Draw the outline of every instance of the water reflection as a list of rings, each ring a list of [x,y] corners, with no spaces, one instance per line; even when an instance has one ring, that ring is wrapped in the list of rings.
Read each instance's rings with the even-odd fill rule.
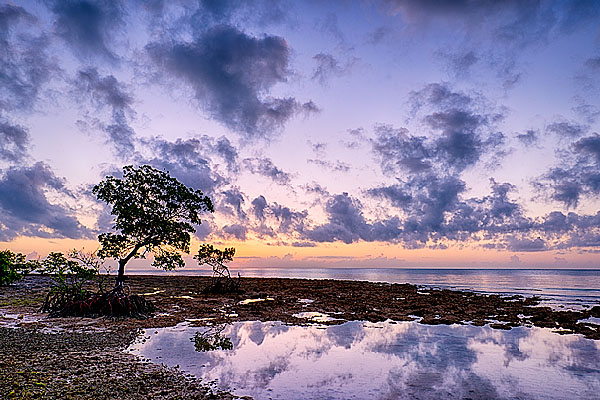
[[[193,337],[190,340],[194,343],[195,351],[202,352],[218,350],[230,350],[234,348],[230,338],[222,335],[222,331],[226,328],[226,325],[215,325],[203,331],[199,331],[195,332]]]
[[[230,338],[234,349],[195,353],[192,338],[207,328],[194,328],[184,324],[171,328],[146,330],[144,340],[134,344],[129,351],[171,366],[179,365],[182,370],[207,380],[217,379],[221,388],[242,395],[249,395],[257,399],[279,399],[300,398],[309,399],[366,398],[379,399],[416,398],[423,399],[456,398],[491,399],[497,398],[544,399],[563,399],[567,398],[596,399],[600,389],[600,342],[573,335],[560,336],[545,329],[520,327],[507,331],[495,330],[488,327],[462,326],[431,326],[410,322],[395,323],[389,322],[374,324],[355,321],[335,326],[289,326],[276,322],[239,322],[226,327],[219,334]]]

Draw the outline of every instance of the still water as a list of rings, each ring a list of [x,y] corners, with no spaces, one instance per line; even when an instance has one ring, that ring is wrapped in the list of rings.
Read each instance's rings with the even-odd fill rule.
[[[371,323],[354,321],[335,326],[290,326],[277,322],[239,322],[224,326],[220,333],[232,343],[231,350],[196,351],[192,340],[196,332],[203,332],[206,328],[192,327],[188,321],[171,328],[149,329],[127,351],[172,367],[178,365],[180,369],[208,381],[216,379],[219,388],[259,399],[438,399],[442,398],[507,399],[598,399],[600,391],[600,341],[589,340],[577,335],[559,335],[546,329],[521,327],[506,331],[483,327],[450,325],[429,326],[413,322],[395,322]]]

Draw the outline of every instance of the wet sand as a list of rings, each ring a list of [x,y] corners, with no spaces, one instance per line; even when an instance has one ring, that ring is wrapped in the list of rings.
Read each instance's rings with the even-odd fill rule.
[[[201,293],[210,282],[210,277],[168,276],[130,276],[127,282],[132,293],[143,294],[159,308],[159,312],[147,319],[75,318],[50,318],[38,312],[49,285],[48,277],[29,276],[12,286],[0,288],[0,361],[0,393],[7,393],[6,398],[99,398],[143,399],[150,398],[233,398],[231,394],[218,392],[207,382],[200,382],[175,369],[147,362],[123,352],[142,328],[167,327],[188,320],[198,325],[239,321],[281,321],[291,324],[340,324],[354,319],[375,322],[389,320],[418,320],[424,324],[458,324],[489,325],[500,330],[522,325],[550,328],[562,334],[580,334],[591,339],[600,340],[600,326],[590,322],[577,322],[591,317],[600,318],[600,305],[594,304],[584,311],[554,311],[548,307],[538,307],[539,298],[477,294],[470,292],[431,289],[407,284],[391,284],[351,281],[263,278],[242,278],[241,285],[244,293],[232,295],[210,295]]]

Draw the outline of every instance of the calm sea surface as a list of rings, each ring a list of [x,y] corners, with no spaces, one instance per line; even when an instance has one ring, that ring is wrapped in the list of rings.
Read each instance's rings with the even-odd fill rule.
[[[584,305],[592,305],[600,302],[600,270],[550,269],[391,269],[340,268],[332,269],[299,269],[269,268],[267,269],[232,269],[232,275],[239,273],[244,277],[273,277],[296,278],[362,280],[377,282],[405,283],[461,290],[468,290],[486,293],[519,294],[527,296],[539,296],[544,299],[543,303],[554,307],[578,309]],[[210,270],[189,270],[181,269],[174,274],[197,275],[210,275]],[[157,269],[131,272],[134,273],[158,273]]]

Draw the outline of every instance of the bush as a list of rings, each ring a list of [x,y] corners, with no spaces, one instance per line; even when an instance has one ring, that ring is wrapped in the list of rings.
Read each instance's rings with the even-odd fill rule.
[[[0,253],[0,286],[4,285],[8,285],[18,280],[22,279],[23,276],[35,269],[38,265],[37,261],[27,261],[22,253],[14,253],[9,250],[2,250]]]
[[[203,290],[204,293],[220,294],[235,293],[242,293],[239,272],[238,279],[233,279],[228,268],[225,263],[233,260],[235,253],[235,248],[226,248],[222,250],[216,248],[210,244],[202,244],[199,249],[198,253],[194,257],[198,262],[199,265],[208,265],[212,267],[213,273],[211,284]]]
[[[94,253],[85,253],[81,251],[73,250],[68,254],[68,258],[61,253],[51,253],[42,263],[42,272],[50,274],[54,282],[42,307],[42,311],[49,312],[50,316],[60,317],[73,316],[85,316],[89,317],[102,316],[122,317],[127,316],[144,317],[153,312],[157,309],[142,296],[131,295],[125,291],[124,286],[120,285],[115,287],[109,291],[104,290],[109,270],[103,276],[99,272],[103,265],[102,261],[97,258]],[[98,279],[98,291],[92,293],[84,287],[94,279]]]
[[[85,253],[74,250],[68,254],[71,259],[66,258],[61,252],[52,252],[41,263],[41,272],[50,275],[53,281],[53,286],[50,290],[42,307],[42,311],[48,311],[52,314],[60,314],[62,309],[75,302],[79,302],[84,300],[91,295],[83,286],[99,275],[98,264],[92,263],[90,259],[85,258]]]

